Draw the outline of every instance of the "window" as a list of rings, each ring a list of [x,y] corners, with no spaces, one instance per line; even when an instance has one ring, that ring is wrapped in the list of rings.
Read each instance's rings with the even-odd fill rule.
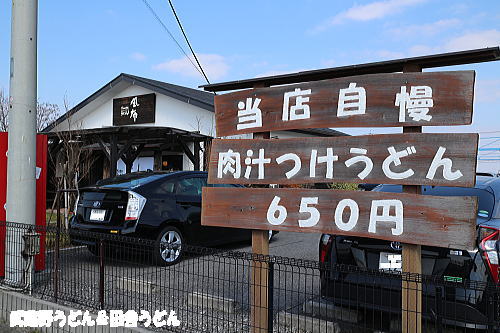
[[[213,187],[217,187],[232,188],[237,187],[236,185],[230,184],[212,184],[209,186]]]
[[[175,180],[167,180],[157,184],[155,184],[155,186],[153,190],[153,193],[162,195],[167,194],[173,194],[174,192],[175,184]]]
[[[97,183],[98,187],[99,186],[110,188],[127,188],[132,189],[136,187],[141,186],[148,183],[159,179],[166,176],[163,174],[151,174],[139,173],[137,174],[129,174],[109,179],[104,180]]]
[[[189,195],[200,195],[201,197],[202,191],[202,187],[206,186],[206,179],[197,177],[195,178],[184,178],[178,181],[177,183],[176,190],[176,194]]]

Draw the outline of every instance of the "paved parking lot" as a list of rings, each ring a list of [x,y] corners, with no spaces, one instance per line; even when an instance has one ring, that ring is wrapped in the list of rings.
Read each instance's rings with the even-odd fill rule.
[[[318,244],[321,235],[313,233],[311,233],[279,232],[273,239],[270,244],[270,255],[288,257],[310,260],[318,260]],[[223,247],[233,249],[238,251],[251,252],[251,243],[238,243]]]

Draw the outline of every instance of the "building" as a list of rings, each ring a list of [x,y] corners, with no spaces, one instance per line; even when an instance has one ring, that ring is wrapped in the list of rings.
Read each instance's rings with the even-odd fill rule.
[[[56,162],[56,176],[60,174],[63,163],[69,164],[82,157],[78,152],[83,151],[92,160],[89,164],[84,183],[93,183],[100,179],[118,174],[150,169],[155,170],[204,170],[206,166],[206,151],[212,138],[216,137],[214,110],[214,94],[199,90],[122,73],[63,115],[43,131],[49,135],[49,153]],[[315,136],[337,136],[346,134],[330,129],[311,129],[277,132],[271,133],[271,137],[280,138]],[[60,157],[62,151],[68,147],[75,147],[76,153]]]

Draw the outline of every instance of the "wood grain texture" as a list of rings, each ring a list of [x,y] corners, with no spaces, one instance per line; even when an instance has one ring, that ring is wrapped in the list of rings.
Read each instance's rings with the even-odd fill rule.
[[[473,98],[475,71],[452,71],[448,72],[371,74],[268,88],[260,88],[244,90],[215,96],[216,131],[218,137],[247,133],[293,129],[339,127],[378,127],[466,125],[472,122]],[[411,86],[430,86],[432,90],[432,96],[434,104],[430,109],[429,114],[433,118],[428,121],[413,121],[407,114],[405,122],[399,122],[399,107],[395,105],[396,94],[400,92],[402,86],[406,86],[409,93]],[[356,83],[356,87],[364,87],[366,92],[366,114],[337,117],[337,111],[340,89],[348,88],[350,83]],[[302,104],[310,106],[310,119],[282,121],[284,93],[293,91],[297,88],[304,90],[311,89],[311,94],[307,95],[310,101]],[[248,98],[261,98],[259,106],[262,113],[262,127],[257,128],[237,129],[238,119],[238,103]],[[295,104],[295,98],[291,99],[291,105]]]
[[[422,323],[421,312],[422,314],[422,287],[421,283],[417,282],[404,281],[403,278],[402,285],[402,329],[403,333],[421,333]],[[421,245],[409,244],[403,244],[402,255],[402,266],[403,272],[422,274],[422,268]],[[415,185],[403,185],[403,193],[421,194],[421,186]],[[417,64],[408,64],[403,67],[403,72],[421,72],[422,68]],[[403,127],[403,133],[422,133],[422,126],[414,127]]]
[[[210,157],[208,183],[249,184],[287,184],[343,182],[387,184],[421,185],[474,186],[475,180],[478,135],[474,133],[466,134],[445,133],[439,134],[404,133],[400,134],[371,135],[322,138],[315,137],[273,140],[241,139],[221,139],[213,140]],[[387,148],[393,146],[397,152],[414,145],[416,153],[401,158],[401,165],[391,164],[390,169],[395,172],[403,172],[410,168],[415,173],[407,179],[389,179],[382,170],[383,162],[390,154]],[[447,148],[442,158],[450,158],[453,164],[452,171],[461,170],[462,176],[455,180],[446,180],[443,176],[443,167],[438,168],[433,179],[426,178],[430,166],[440,146]],[[230,149],[240,153],[241,171],[241,176],[237,179],[230,173],[223,174],[218,178],[219,153],[226,152]],[[316,170],[316,177],[310,177],[310,171],[311,149],[318,149],[318,156],[326,155],[327,148],[333,148],[333,154],[338,156],[338,161],[333,163],[333,178],[326,178],[326,163],[317,163]],[[265,165],[264,172],[264,179],[258,179],[258,167],[254,164],[248,180],[244,175],[246,166],[244,162],[248,149],[253,150],[253,158],[258,156],[259,149],[264,149],[265,157],[271,159],[270,163]],[[357,163],[347,167],[345,163],[350,158],[361,154],[350,154],[350,148],[362,148],[368,150],[366,155],[373,161],[373,168],[369,175],[362,179],[357,175],[365,169],[365,163]],[[292,169],[295,164],[291,161],[285,161],[278,165],[276,158],[287,153],[293,153],[299,156],[301,160],[301,170],[289,180],[285,174]]]
[[[382,239],[404,243],[463,249],[473,249],[475,242],[475,231],[477,208],[477,197],[447,197],[427,196],[399,193],[369,192],[360,192],[333,190],[305,189],[237,188],[211,188],[207,187],[203,189],[202,206],[202,225],[254,229],[335,234]],[[399,235],[392,235],[393,222],[377,222],[376,233],[368,233],[368,227],[372,200],[394,200],[399,200],[403,203],[404,215],[403,233]],[[359,220],[351,231],[340,230],[334,221],[334,216],[337,205],[341,199],[353,199],[359,206]],[[321,214],[317,225],[310,227],[299,227],[298,220],[308,218],[310,213],[298,213],[302,197],[318,197],[318,205],[313,205]],[[267,222],[267,211],[275,196],[281,197],[279,204],[287,208],[287,218],[281,225],[273,225]],[[343,219],[346,223],[349,218],[349,208],[345,208]]]

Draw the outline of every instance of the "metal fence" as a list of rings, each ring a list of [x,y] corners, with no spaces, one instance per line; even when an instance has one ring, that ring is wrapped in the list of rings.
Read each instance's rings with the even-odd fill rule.
[[[154,241],[101,233],[64,231],[50,227],[31,229],[24,224],[0,223],[0,235],[6,235],[11,247],[5,260],[17,260],[13,252],[25,249],[26,235],[33,231],[41,235],[41,240],[44,244],[45,268],[34,275],[31,291],[28,287],[29,279],[24,276],[30,260],[25,260],[15,272],[7,273],[0,286],[21,288],[20,292],[31,293],[34,297],[95,313],[100,310],[147,311],[152,315],[157,311],[175,311],[179,326],[164,326],[162,330],[190,332],[397,332],[402,330],[402,321],[409,325],[416,325],[414,320],[401,321],[404,314],[412,318],[416,315],[401,309],[401,292],[411,293],[420,288],[422,292],[422,322],[424,332],[497,331],[500,327],[500,290],[497,286],[460,279],[452,280],[439,277],[364,270],[358,268],[283,257],[254,255],[250,253],[185,246],[182,261],[172,266],[163,266],[154,261]],[[264,293],[260,302],[251,299],[252,289],[265,286],[268,296]],[[266,327],[252,327],[252,315],[268,317]],[[75,246],[71,244],[71,237],[86,238],[93,246]],[[264,276],[256,277],[251,274],[256,266],[264,269]],[[141,325],[148,326],[147,316],[142,316]],[[22,281],[9,279],[22,276]]]

